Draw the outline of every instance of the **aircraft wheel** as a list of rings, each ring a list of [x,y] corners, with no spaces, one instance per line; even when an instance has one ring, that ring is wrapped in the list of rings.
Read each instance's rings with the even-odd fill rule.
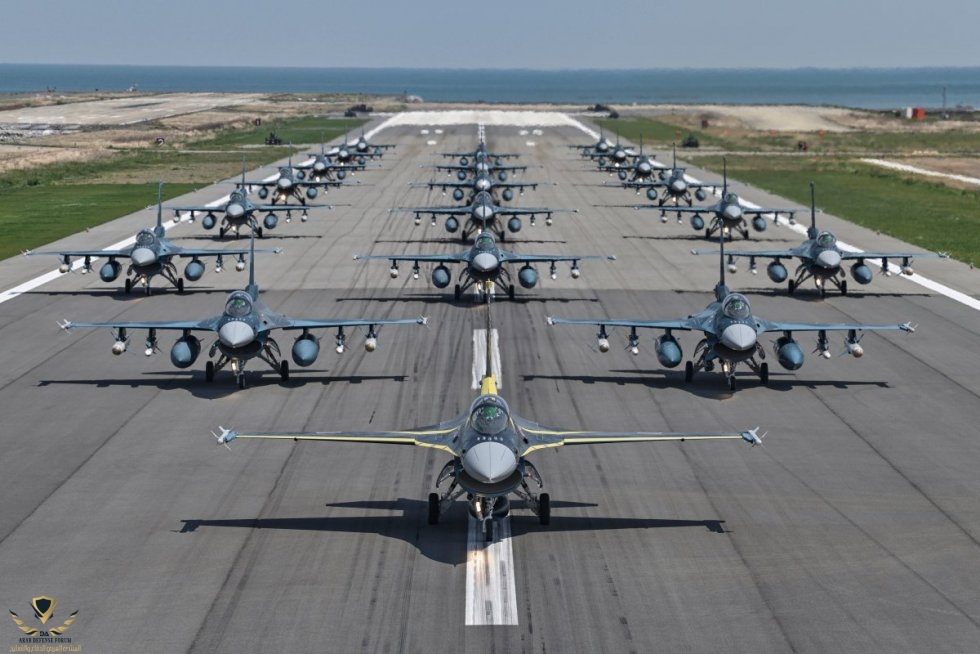
[[[148,297],[151,293],[151,288],[148,280],[146,280],[146,283],[144,289],[144,294]]]
[[[489,543],[494,541],[494,523],[493,519],[485,520],[485,542]]]
[[[821,298],[825,298],[826,296],[826,284],[825,284],[820,287],[820,294]]]
[[[132,288],[132,281],[130,278],[126,278],[124,282],[124,291],[127,295],[131,292]]]
[[[513,300],[515,297],[515,286],[511,283],[508,287],[508,295],[509,299]]]
[[[705,236],[706,240],[710,240],[711,236],[711,230],[710,228],[706,228],[705,231]]]
[[[538,499],[539,503],[538,513],[539,517],[539,521],[541,525],[550,525],[550,495],[547,493],[541,493]]]
[[[440,506],[439,495],[433,492],[428,495],[428,524],[433,525],[438,524],[440,516]]]
[[[263,238],[263,229],[262,227],[258,227],[257,229],[256,227],[256,236],[259,238]]]
[[[220,229],[219,227],[219,240],[223,238],[226,232],[225,228],[221,227]]]
[[[205,378],[207,382],[213,382],[215,374],[215,365],[213,361],[207,361],[206,365],[205,374]]]
[[[842,296],[847,294],[847,282],[845,281],[841,281],[840,288]]]
[[[244,373],[239,373],[237,377],[237,384],[239,389],[244,389],[246,385],[245,382],[245,377]]]
[[[732,375],[728,377],[728,382],[729,390],[733,392],[736,390],[736,379],[734,375]]]
[[[789,280],[788,283],[788,294],[790,295],[794,294],[794,293],[796,289],[796,282],[793,280]]]
[[[281,380],[285,382],[289,380],[289,366],[287,361],[281,361],[279,369]]]
[[[176,285],[178,294],[179,293],[183,293],[184,291],[184,280],[185,279],[181,278],[177,280],[177,285]]]
[[[687,361],[685,367],[685,382],[690,383],[693,379],[694,369],[693,362]]]
[[[456,301],[460,300],[462,292],[460,284],[456,284],[454,290],[454,297]]]
[[[768,363],[763,362],[760,367],[760,380],[763,385],[765,385],[768,383],[769,375],[769,370]]]

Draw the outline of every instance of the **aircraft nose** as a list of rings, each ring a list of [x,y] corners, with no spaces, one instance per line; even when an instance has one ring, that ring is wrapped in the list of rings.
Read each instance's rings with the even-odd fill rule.
[[[138,247],[133,250],[131,254],[131,259],[132,263],[138,266],[146,266],[155,263],[157,260],[157,254],[152,249],[144,247]]]
[[[471,264],[474,269],[481,272],[486,272],[495,270],[499,267],[499,262],[496,256],[487,252],[476,254]]]
[[[245,214],[245,209],[241,204],[235,203],[230,203],[226,209],[226,213],[229,218],[234,219],[242,218]]]
[[[638,164],[638,168],[640,172],[645,173],[651,173],[652,169],[651,165],[647,162],[643,161]]]
[[[474,210],[474,214],[477,219],[483,221],[487,220],[493,216],[493,209],[486,205],[478,205]]]
[[[687,186],[685,181],[681,179],[676,179],[671,182],[671,190],[677,193],[682,193],[686,190]]]
[[[841,256],[839,252],[832,250],[826,250],[819,253],[816,259],[816,263],[820,266],[827,269],[834,269],[840,266],[841,262]]]
[[[757,337],[756,332],[753,328],[743,323],[731,324],[723,330],[720,339],[723,345],[733,350],[740,351],[745,351],[755,346]]]
[[[316,171],[321,172],[325,170],[326,170],[326,164],[322,162],[318,161],[314,163],[313,168]]]
[[[486,482],[494,482],[505,478],[516,469],[518,461],[513,452],[504,444],[497,442],[480,442],[473,446],[464,454],[462,463],[465,470],[476,479]]]
[[[288,178],[281,178],[277,180],[277,185],[280,189],[284,190],[288,190],[292,188],[292,181]]]
[[[734,220],[738,219],[742,217],[742,211],[739,205],[729,205],[724,208],[723,214],[725,218],[729,220]]]
[[[235,320],[225,323],[219,328],[218,335],[220,342],[229,347],[237,348],[247,344],[253,341],[255,337],[255,333],[252,327],[244,322]]]

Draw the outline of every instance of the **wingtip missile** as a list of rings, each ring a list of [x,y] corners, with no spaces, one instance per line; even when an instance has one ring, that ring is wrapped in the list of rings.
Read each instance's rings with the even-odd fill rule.
[[[914,325],[910,322],[906,322],[899,325],[899,329],[908,333],[914,333],[918,325]]]
[[[418,324],[425,326],[427,326],[429,317],[428,316],[420,315],[416,320]]]
[[[66,332],[70,332],[73,326],[72,322],[66,319],[58,322],[59,328],[63,329]]]

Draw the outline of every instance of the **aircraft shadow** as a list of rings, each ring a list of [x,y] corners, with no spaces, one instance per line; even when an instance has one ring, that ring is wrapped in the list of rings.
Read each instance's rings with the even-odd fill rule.
[[[94,386],[98,388],[111,388],[122,387],[135,388],[154,387],[160,390],[186,390],[196,397],[204,399],[218,399],[240,392],[246,392],[252,388],[262,388],[270,386],[280,386],[286,388],[295,388],[309,384],[318,383],[325,385],[340,383],[353,385],[373,381],[385,381],[406,382],[407,375],[370,375],[336,376],[301,373],[284,382],[273,372],[260,375],[253,373],[246,373],[246,389],[239,389],[233,377],[228,373],[218,372],[214,382],[205,382],[203,372],[176,371],[145,373],[147,377],[124,379],[57,380],[40,380],[37,387],[60,385],[75,385]]]
[[[882,388],[890,388],[889,382],[873,381],[810,381],[802,380],[790,373],[770,371],[768,384],[763,385],[756,375],[750,372],[740,374],[736,373],[736,392],[730,391],[724,378],[718,373],[703,372],[698,374],[691,383],[684,382],[684,372],[675,373],[658,370],[609,370],[618,375],[522,375],[523,381],[546,380],[576,381],[586,384],[640,385],[659,390],[674,388],[688,391],[693,395],[707,399],[725,399],[733,396],[740,390],[748,390],[752,388],[764,388],[771,391],[788,392],[795,388],[804,387],[814,390],[823,387],[830,387],[845,390],[856,387],[871,386]]]
[[[171,242],[190,241],[205,241],[215,243],[230,243],[241,242],[246,249],[250,239],[244,234],[237,237],[221,237],[204,234],[197,236],[186,236],[169,239]],[[291,234],[287,235],[273,234],[266,233],[264,236],[256,239],[256,245],[257,249],[261,249],[263,242],[267,242],[273,239],[277,240],[286,239],[322,239],[324,235],[309,235]]]
[[[326,505],[340,507],[378,509],[398,512],[385,515],[363,516],[215,519],[184,519],[177,533],[192,534],[203,528],[229,528],[264,529],[363,534],[373,534],[401,540],[417,548],[422,555],[433,561],[455,566],[466,563],[467,548],[468,513],[463,502],[457,502],[441,518],[439,525],[427,525],[427,502],[408,498],[401,498],[394,501],[340,503]],[[701,527],[712,533],[726,534],[723,519],[691,520],[562,516],[553,512],[550,526],[540,525],[536,516],[529,514],[511,514],[511,529],[514,536],[534,533]],[[569,502],[552,502],[552,508],[592,507],[597,505]],[[521,503],[514,502],[514,509],[521,509]]]
[[[38,290],[26,291],[23,295],[32,294],[55,296],[66,296],[70,297],[85,296],[97,298],[103,297],[121,301],[148,297],[141,289],[136,289],[127,295],[122,289],[106,288],[108,289],[85,289],[74,291],[42,291]],[[238,286],[225,289],[219,289],[215,287],[187,287],[183,293],[179,293],[172,287],[161,287],[153,287],[150,297],[167,294],[180,296],[191,295],[226,294],[238,289]]]

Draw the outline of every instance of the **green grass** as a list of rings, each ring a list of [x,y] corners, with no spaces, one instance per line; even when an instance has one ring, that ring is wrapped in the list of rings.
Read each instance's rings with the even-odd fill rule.
[[[77,185],[66,187],[70,192],[46,192],[33,188],[22,188],[3,195],[4,204],[18,208],[15,216],[11,216],[5,211],[0,223],[0,259],[16,255],[22,250],[35,248],[148,206],[156,204],[157,184],[149,184]],[[164,187],[164,200],[181,195],[193,190],[193,185],[173,184]],[[151,226],[155,220],[155,211],[147,210],[146,225]]]
[[[980,266],[980,191],[955,189],[922,179],[894,173],[860,162],[837,158],[798,157],[773,159],[765,157],[728,157],[728,172],[731,177],[809,206],[809,181],[816,183],[817,208],[868,228],[878,230],[927,250],[948,252],[954,259]],[[702,165],[720,173],[722,166],[719,157],[704,157],[696,160]]]
[[[269,131],[275,130],[286,143],[319,143],[322,134],[326,141],[359,128],[365,121],[361,119],[328,119],[320,117],[305,117],[278,121],[248,130],[226,130],[214,138],[197,142],[182,150],[167,146],[109,150],[99,160],[53,164],[0,174],[0,260],[85,229],[131,213],[154,203],[158,181],[164,181],[166,198],[171,198],[240,173],[243,154],[250,169],[284,158],[292,151],[287,145],[280,147],[264,146],[264,140]],[[292,148],[293,152],[303,153],[307,148]],[[154,219],[148,211],[147,222]]]
[[[367,120],[360,118],[327,118],[315,116],[305,116],[294,118],[267,122],[260,126],[241,130],[226,130],[214,138],[195,142],[191,147],[195,149],[223,149],[247,146],[265,145],[265,140],[270,132],[275,132],[285,145],[294,144],[312,144],[321,142],[326,142],[347,133],[354,137],[356,132]]]
[[[733,144],[710,133],[689,129],[663,121],[641,117],[631,117],[616,119],[607,119],[595,121],[613,139],[617,133],[620,137],[638,144],[642,137],[643,143],[660,148],[669,148],[672,143],[677,143],[679,148],[682,140],[689,134],[693,134],[699,141],[701,146],[712,146],[730,148]]]

